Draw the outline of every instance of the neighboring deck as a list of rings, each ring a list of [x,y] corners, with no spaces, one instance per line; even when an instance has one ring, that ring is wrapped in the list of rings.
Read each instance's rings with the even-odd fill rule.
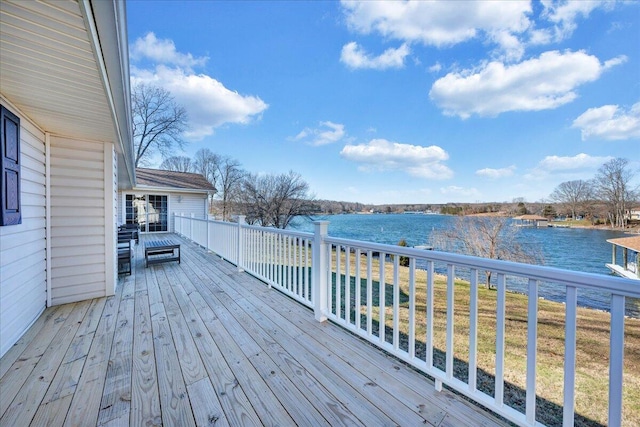
[[[21,340],[0,361],[0,426],[48,425],[59,426],[129,425],[133,426],[290,425],[391,425],[480,426],[501,425],[501,421],[445,390],[436,392],[433,382],[335,325],[315,322],[313,312],[210,253],[175,235],[163,235],[182,244],[182,263],[173,262],[144,268],[143,244],[138,245],[133,275],[122,277],[116,296],[48,308]]]

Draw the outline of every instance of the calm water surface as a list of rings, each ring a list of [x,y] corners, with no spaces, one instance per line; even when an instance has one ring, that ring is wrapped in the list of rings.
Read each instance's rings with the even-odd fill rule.
[[[604,264],[611,261],[611,245],[605,240],[626,235],[619,231],[570,228],[545,228],[523,228],[519,234],[520,243],[538,246],[544,257],[544,265],[571,270],[607,275],[611,274]],[[403,238],[409,246],[430,244],[429,236],[433,231],[450,227],[455,220],[453,216],[438,215],[386,214],[370,215],[349,214],[318,217],[313,219],[329,221],[329,236],[396,245]],[[609,294],[579,289],[578,298],[579,305],[608,311],[610,300]],[[539,293],[542,298],[563,302],[565,298],[564,286],[549,284],[541,284]],[[627,299],[627,314],[640,318],[640,301]],[[311,221],[298,219],[291,228],[302,231],[313,232],[313,225]],[[526,284],[511,281],[508,287],[514,291],[526,293]]]

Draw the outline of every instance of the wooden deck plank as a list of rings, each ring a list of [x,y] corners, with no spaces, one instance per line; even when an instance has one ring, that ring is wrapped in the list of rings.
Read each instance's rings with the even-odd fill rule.
[[[153,333],[158,382],[160,394],[162,421],[164,425],[196,426],[188,399],[186,387],[180,369],[178,357],[173,340],[169,323],[159,287],[161,282],[167,278],[164,274],[156,275],[157,272],[163,271],[156,267],[147,269],[147,283],[149,294],[151,314],[151,320]]]
[[[89,301],[89,307],[78,329],[75,337],[72,341],[65,355],[61,365],[44,398],[43,403],[37,411],[48,411],[53,407],[62,412],[65,417],[72,399],[67,399],[54,405],[44,405],[74,394],[81,374],[87,359],[88,354],[106,302],[106,298],[101,298]]]
[[[132,273],[136,275],[134,323],[134,335],[132,355],[133,359],[131,410],[130,424],[136,426],[159,426],[162,422],[159,391],[157,379],[150,309],[145,274],[134,268]]]
[[[31,421],[42,401],[75,335],[90,305],[90,301],[75,303],[73,310],[66,319],[63,325],[53,338],[50,344],[38,362],[27,380],[30,386],[21,388],[11,405],[4,413],[0,420],[0,424],[10,426],[28,425]]]
[[[187,386],[189,396],[194,413],[197,427],[211,426],[213,425],[221,427],[230,425],[218,400],[216,392],[209,378],[204,378]],[[245,424],[236,424],[239,425],[247,425]]]
[[[96,425],[103,391],[108,360],[115,331],[115,322],[120,303],[121,292],[118,290],[114,296],[107,297],[101,319],[96,330],[91,347],[65,420],[65,426],[89,425]]]
[[[59,426],[63,425],[69,407],[70,407],[73,395],[71,394],[52,401],[42,403],[38,409],[31,423],[34,426]]]
[[[240,351],[225,355],[229,364],[232,360],[237,363],[247,359],[253,367],[276,395],[296,424],[301,425],[328,425],[323,417],[304,396],[296,396],[291,392],[296,389],[294,385],[268,357],[263,350],[240,325],[238,325],[233,317],[218,301],[210,291],[202,295],[204,290],[200,290],[201,295],[214,312],[218,321],[228,337],[237,343]]]
[[[248,399],[242,387],[236,387],[239,383],[231,369],[227,364],[215,341],[208,331],[202,318],[193,301],[190,300],[186,289],[181,285],[190,282],[183,270],[180,268],[175,271],[174,281],[170,281],[177,301],[186,319],[190,330],[215,390],[228,390],[232,392],[219,393],[216,398],[226,414],[225,418],[233,425],[260,425],[260,420]],[[289,418],[287,413],[280,407],[271,406],[270,416],[277,415],[281,420]]]
[[[390,425],[394,424],[393,420],[369,401],[350,385],[349,379],[337,374],[331,369],[313,352],[302,346],[296,337],[292,336],[295,332],[287,337],[288,332],[286,324],[283,329],[272,319],[267,317],[244,299],[235,300],[252,318],[255,323],[273,331],[270,335],[279,337],[278,341],[286,344],[287,351],[283,354],[281,345],[273,346],[272,351],[279,355],[283,363],[288,367],[287,373],[293,376],[310,375],[309,380],[316,381],[333,394],[344,407],[365,425],[374,425],[381,424]],[[299,365],[300,360],[306,361],[304,367]],[[333,361],[330,355],[326,360]]]
[[[181,370],[184,381],[187,386],[207,377],[207,372],[192,337],[183,313],[175,297],[172,284],[176,279],[175,275],[172,268],[161,268],[164,266],[157,266],[157,275],[162,275],[163,279],[160,288],[169,322],[175,346],[178,356]]]
[[[110,421],[129,417],[131,406],[131,386],[132,364],[133,338],[134,308],[135,300],[134,295],[135,283],[128,275],[122,286],[122,294],[116,322],[116,326],[108,364],[98,420],[98,425],[107,425]]]
[[[212,365],[207,369],[215,369],[219,365],[221,370],[216,370],[217,374],[211,377],[220,400],[225,410],[225,414],[233,425],[260,425],[275,426],[296,424],[277,398],[271,391],[263,379],[245,357],[231,357],[241,353],[239,346],[231,335],[224,328],[213,311],[208,305],[200,293],[193,292],[188,296],[202,319],[204,327],[214,345],[207,347],[213,357],[207,361]],[[228,409],[228,405],[234,405],[237,401],[241,403]],[[245,404],[244,395],[249,401],[249,405]]]
[[[34,323],[16,343],[10,348],[0,360],[0,379],[4,376],[15,362],[20,358],[25,349],[33,342],[35,338],[40,332],[44,326],[57,316],[57,313],[61,306],[54,306],[46,309]]]
[[[50,317],[28,345],[7,371],[0,379],[0,389],[3,391],[0,394],[0,416],[3,416],[6,411],[45,352],[69,315],[73,311],[74,305],[68,304],[56,311],[54,316]]]
[[[319,378],[331,374],[327,373],[336,367],[336,363],[341,363],[338,369],[342,374],[354,370],[348,364],[341,362],[339,357],[329,348],[318,348],[317,344],[313,343],[306,348],[304,342],[306,334],[299,330],[291,331],[291,324],[290,319],[284,318],[280,313],[273,311],[269,316],[259,315],[259,307],[251,305],[242,295],[246,292],[239,287],[232,288],[225,277],[218,277],[216,282],[218,286],[225,286],[227,291],[234,294],[228,301],[234,301],[239,304],[247,304],[243,312],[250,313],[254,318],[255,324],[259,324],[261,328],[273,328],[273,335],[277,335],[279,342],[290,342],[291,348],[302,347],[308,352],[306,355],[319,358],[321,362],[316,372]],[[369,378],[363,375],[355,375],[350,376],[344,379],[352,385],[356,384],[355,388],[349,386],[351,394],[359,396],[354,406],[363,405],[361,406],[371,405],[383,408],[383,419],[395,419],[394,423],[421,424],[424,420],[420,413],[413,413],[393,396],[382,389],[375,387]],[[283,354],[284,350],[277,345],[276,348],[269,349],[268,353]],[[298,360],[305,360],[305,367],[311,366],[310,360],[300,354]],[[441,413],[430,422],[436,425],[445,414]],[[283,328],[276,327],[274,323],[277,319],[283,319]],[[237,319],[244,325],[252,323],[244,319]],[[289,334],[291,341],[285,339]],[[306,312],[308,317],[311,312]],[[314,324],[309,330],[313,330]],[[288,354],[286,358],[292,358]]]

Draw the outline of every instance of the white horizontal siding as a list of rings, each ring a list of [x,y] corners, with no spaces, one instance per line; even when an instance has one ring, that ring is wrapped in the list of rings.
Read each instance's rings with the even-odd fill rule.
[[[169,204],[171,210],[170,213],[170,222],[169,226],[172,232],[174,229],[174,214],[177,215],[183,214],[190,217],[192,213],[196,219],[207,219],[206,205],[206,193],[199,194],[183,193],[171,193]]]
[[[45,177],[45,151],[44,134],[16,111],[11,110],[21,118],[21,192],[22,224],[0,227],[0,357],[8,350],[40,315],[46,306],[46,262]],[[10,108],[1,98],[3,106]]]
[[[105,196],[104,143],[82,141],[59,137],[51,137],[51,204],[51,300],[54,305],[98,297],[106,295],[105,237],[106,233]]]

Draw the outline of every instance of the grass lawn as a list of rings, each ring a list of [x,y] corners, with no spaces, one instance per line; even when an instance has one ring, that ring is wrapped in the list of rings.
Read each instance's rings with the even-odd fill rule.
[[[609,313],[578,307],[578,320],[576,382],[576,425],[604,425],[607,421],[608,405]],[[537,394],[537,420],[547,425],[562,425],[565,306],[562,304],[539,299],[538,311]],[[527,333],[527,296],[508,292],[506,297],[505,366],[505,403],[524,413]],[[494,392],[496,321],[496,291],[479,288],[478,317],[478,388],[491,396]],[[640,417],[640,319],[625,319],[625,348],[623,425],[636,426]],[[455,286],[454,376],[466,382],[468,374],[469,317],[470,285],[467,281],[457,280]],[[445,370],[446,311],[446,278],[437,274],[434,279],[434,365]],[[416,355],[425,359],[426,321],[426,295],[427,279],[425,271],[416,270]],[[398,267],[399,297],[399,322],[400,348],[407,350],[408,345],[409,291],[409,268]],[[385,334],[387,341],[392,342],[393,318],[393,262],[386,261],[385,266]],[[356,265],[355,255],[351,254],[350,265],[351,321],[355,316],[355,267],[359,264],[361,279],[361,304],[366,304],[366,256]],[[375,259],[372,266],[373,320],[376,334],[378,317],[379,261]],[[345,303],[345,252],[341,256],[341,287],[343,314]],[[366,329],[366,310],[363,306],[360,310],[362,327]],[[640,301],[629,301],[637,305]]]

